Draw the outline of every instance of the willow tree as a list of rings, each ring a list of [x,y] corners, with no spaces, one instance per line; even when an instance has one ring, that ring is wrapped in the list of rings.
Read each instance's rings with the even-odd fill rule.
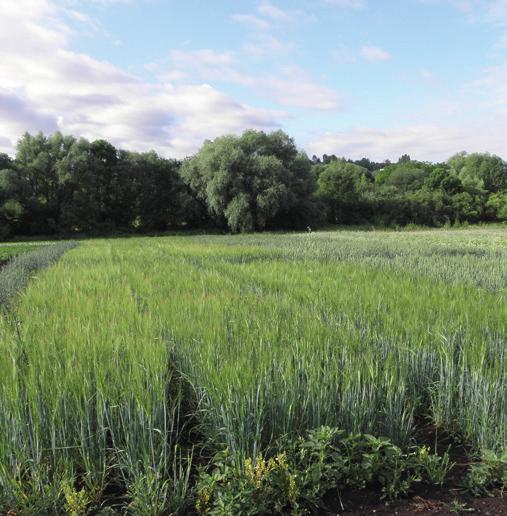
[[[206,204],[210,216],[219,224],[227,227],[234,232],[262,230],[268,227],[299,227],[308,222],[312,212],[312,204],[311,197],[315,187],[310,170],[311,164],[306,154],[299,152],[293,140],[281,130],[267,134],[262,131],[247,130],[240,137],[231,135],[205,142],[196,155],[183,163],[181,174],[196,196]]]

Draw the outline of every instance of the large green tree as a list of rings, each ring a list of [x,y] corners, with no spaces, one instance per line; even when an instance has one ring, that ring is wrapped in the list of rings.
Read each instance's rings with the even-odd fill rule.
[[[489,192],[496,192],[507,189],[507,165],[500,157],[486,153],[479,153],[469,154],[462,152],[451,157],[448,162],[452,172],[458,176],[467,190],[472,193],[482,190]]]
[[[316,194],[326,207],[328,223],[359,223],[368,217],[368,210],[363,199],[363,194],[368,191],[373,181],[373,176],[369,170],[358,165],[341,160],[336,160],[320,166],[316,172],[318,189]]]
[[[184,161],[181,172],[183,177],[197,197],[206,204],[209,213],[218,225],[226,226],[233,232],[260,230],[273,226],[300,226],[308,222],[312,209],[311,196],[315,188],[313,179],[310,173],[311,164],[306,155],[298,151],[293,140],[282,131],[278,131],[267,134],[262,131],[248,130],[239,137],[231,135],[206,142],[194,157]]]
[[[51,136],[46,136],[39,132],[35,136],[25,133],[18,143],[16,148],[15,167],[28,188],[24,204],[30,214],[30,233],[46,233],[55,231],[59,226],[60,204],[60,187],[58,173],[58,163],[67,153],[75,140],[71,137],[65,137],[58,132]]]
[[[8,155],[0,153],[0,238],[5,238],[18,230],[22,224],[25,211],[22,201],[26,196],[26,191],[19,174],[14,168],[14,163]]]
[[[67,153],[59,162],[57,168],[61,191],[61,229],[68,231],[99,231],[129,228],[134,218],[135,205],[138,194],[137,189],[142,182],[137,180],[136,171],[128,159],[128,154],[118,150],[106,140],[88,141],[82,138],[72,144]]]
[[[134,186],[135,196],[131,204],[133,211],[133,223],[136,229],[149,231],[160,230],[165,230],[193,220],[198,209],[191,196],[187,187],[179,174],[180,162],[162,158],[152,151],[147,153],[127,152],[122,155],[121,163],[128,171]]]
[[[50,136],[25,134],[18,142],[15,159],[0,153],[0,239],[17,234],[48,234],[58,232],[108,232],[120,230],[161,231],[175,227],[228,227],[233,232],[285,228],[299,228],[324,222],[346,224],[370,223],[388,225],[418,224],[439,225],[449,222],[501,221],[507,219],[507,165],[500,157],[487,154],[457,154],[444,163],[434,164],[416,161],[404,154],[397,163],[371,161],[366,158],[353,162],[332,154],[310,160],[298,150],[292,139],[283,132],[246,131],[242,136],[225,136],[204,144],[197,154],[183,163],[158,156],[155,152],[141,153],[119,150],[105,140],[90,141],[56,133]]]
[[[494,220],[507,221],[507,190],[503,190],[505,191],[495,193],[490,196],[486,204],[486,209],[490,217]]]

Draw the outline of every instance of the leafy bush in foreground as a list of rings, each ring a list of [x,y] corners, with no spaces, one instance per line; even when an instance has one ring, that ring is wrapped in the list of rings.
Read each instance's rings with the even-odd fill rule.
[[[202,471],[198,480],[196,509],[203,514],[275,514],[287,511],[293,514],[306,514],[309,510],[318,508],[324,495],[335,488],[339,492],[346,489],[363,489],[373,485],[380,485],[383,498],[391,499],[406,495],[414,482],[443,483],[446,476],[453,466],[446,452],[443,456],[430,453],[426,447],[417,448],[404,452],[389,440],[365,434],[347,435],[336,428],[320,427],[306,436],[280,443],[281,452],[269,459],[260,453],[255,459],[249,458],[240,460],[226,450],[217,455],[211,473]]]
[[[54,263],[68,250],[76,246],[76,242],[64,242],[46,246],[33,251],[17,256],[7,265],[0,271],[0,306],[8,302],[26,286],[32,277],[34,272],[47,267]]]
[[[483,450],[481,454],[481,461],[472,465],[464,482],[464,486],[472,495],[477,496],[490,495],[492,490],[499,488],[503,491],[507,486],[507,450],[501,454],[497,454],[490,450]]]

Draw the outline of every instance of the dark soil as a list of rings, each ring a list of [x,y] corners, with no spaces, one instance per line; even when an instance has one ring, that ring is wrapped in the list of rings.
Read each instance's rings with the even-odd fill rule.
[[[380,500],[380,494],[370,491],[361,491],[344,494],[340,500],[335,495],[334,499],[328,499],[326,505],[330,510],[320,512],[322,516],[341,515],[353,516],[378,515],[398,515],[402,516],[430,514],[447,515],[465,514],[469,513],[494,516],[507,516],[507,495],[503,496],[499,492],[493,497],[475,498],[465,494],[458,488],[437,488],[422,485],[415,489],[411,498],[393,501],[386,501]]]
[[[447,479],[445,487],[431,486],[423,484],[415,484],[409,498],[392,501],[381,500],[380,491],[368,490],[344,493],[340,496],[330,493],[323,503],[328,510],[321,511],[322,516],[334,516],[397,515],[402,516],[432,514],[445,515],[468,514],[477,514],[493,516],[507,516],[507,493],[496,492],[494,496],[476,498],[464,492],[461,486],[463,477],[466,475],[469,464],[470,449],[456,441],[456,439],[445,432],[427,424],[419,426],[416,438],[417,444],[429,446],[431,450],[442,454],[448,451],[451,461],[456,464]]]

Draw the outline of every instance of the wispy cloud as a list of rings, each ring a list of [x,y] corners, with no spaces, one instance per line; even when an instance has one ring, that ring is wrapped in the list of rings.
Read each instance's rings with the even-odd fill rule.
[[[365,60],[373,62],[378,61],[386,61],[390,59],[391,55],[386,51],[379,47],[375,46],[363,46],[361,50],[361,55]]]
[[[288,12],[276,6],[270,2],[266,1],[262,1],[258,5],[257,9],[259,13],[269,18],[280,21],[290,21],[292,17]]]
[[[128,4],[133,2],[136,0],[76,0],[79,2],[87,1],[91,3],[97,4],[105,6],[115,4]]]
[[[230,17],[235,21],[247,25],[257,30],[267,30],[271,28],[272,24],[268,21],[263,18],[250,14],[234,14]]]
[[[359,159],[365,156],[375,160],[382,160],[386,159],[395,160],[403,154],[407,153],[414,159],[424,160],[443,161],[447,159],[452,155],[463,150],[472,150],[480,152],[491,152],[501,154],[505,154],[505,145],[503,135],[507,129],[507,118],[503,117],[498,123],[502,130],[498,131],[499,127],[494,127],[485,120],[479,121],[472,126],[466,126],[435,124],[428,124],[401,126],[381,130],[370,128],[357,128],[346,131],[322,134],[308,141],[305,146],[309,153],[318,155],[335,153],[336,155]]]
[[[216,38],[216,47],[209,47],[208,35],[186,30],[174,35],[176,41],[193,38],[178,46],[160,48],[161,55],[145,58],[153,61],[141,72],[150,76],[145,80],[124,67],[97,58],[102,50],[100,43],[93,46],[96,56],[74,50],[74,44],[89,44],[89,36],[114,43],[114,38],[105,32],[112,13],[106,5],[116,0],[93,0],[103,4],[103,9],[90,8],[88,0],[0,0],[0,150],[12,149],[18,137],[26,130],[62,131],[91,138],[105,137],[117,145],[142,150],[153,148],[168,156],[181,157],[194,151],[204,140],[225,133],[237,133],[248,127],[267,129],[283,126],[288,132],[298,131],[301,138],[312,131],[312,125],[317,119],[322,132],[307,139],[308,151],[395,159],[404,151],[422,159],[441,159],[458,150],[487,150],[505,154],[505,135],[507,131],[507,61],[502,51],[507,45],[507,0],[424,0],[459,24],[467,20],[471,39],[479,23],[491,30],[491,51],[488,57],[488,38],[478,37],[477,55],[472,55],[466,72],[454,74],[436,54],[432,60],[411,59],[419,47],[401,48],[403,36],[390,38],[388,47],[380,30],[389,26],[385,17],[375,34],[370,30],[378,7],[374,1],[342,0],[302,0],[296,3],[267,0],[232,3],[222,11],[225,18],[231,15],[230,5],[241,11],[231,16],[241,29],[241,38],[228,48],[229,37]],[[328,30],[323,38],[321,26],[299,27],[318,16],[323,27],[334,28],[335,18],[348,25],[350,19],[358,17],[358,28],[354,32]],[[402,77],[407,95],[418,97],[412,108],[389,93],[393,79]],[[371,66],[376,69],[375,94],[361,99],[362,87],[355,89]],[[344,130],[345,120],[363,120],[364,126]],[[425,12],[426,7],[411,1],[409,8]],[[126,52],[109,53],[129,62]],[[219,30],[239,29],[229,21]],[[298,9],[311,6],[314,17]],[[382,118],[384,104],[388,102],[389,116]],[[453,8],[442,9],[444,2]],[[453,51],[459,52],[459,40]]]
[[[357,58],[355,52],[347,46],[342,45],[336,48],[331,51],[331,55],[333,63],[341,65],[342,64],[348,64],[357,62]]]
[[[250,40],[243,45],[243,50],[248,54],[256,58],[287,56],[294,47],[292,43],[285,42],[272,35],[264,33],[257,33],[250,36]]]
[[[365,4],[364,0],[325,0],[327,3],[341,8],[349,8],[356,9],[363,8]]]
[[[208,49],[191,51],[174,51],[171,56],[170,73],[179,72],[182,78],[192,77],[198,81],[224,81],[239,84],[252,90],[254,94],[267,98],[283,106],[328,111],[334,111],[343,108],[343,100],[340,94],[331,88],[316,82],[311,75],[298,66],[284,66],[276,73],[264,73],[257,75],[245,72],[240,68],[239,59],[235,59],[230,53],[220,54]],[[167,72],[158,70],[162,77]]]
[[[480,77],[472,83],[472,87],[475,93],[479,95],[484,105],[491,106],[507,106],[507,63],[503,63],[503,64],[486,68]]]
[[[507,0],[418,0],[423,4],[446,4],[451,6],[466,16],[469,21],[473,23],[478,23],[487,24],[501,29],[505,31],[500,37],[495,46],[498,48],[504,48],[507,40]]]
[[[171,59],[176,63],[180,65],[185,64],[191,61],[193,65],[218,66],[231,65],[234,61],[233,55],[229,52],[222,52],[224,53],[217,52],[211,49],[199,49],[201,50],[187,51],[175,50],[171,52]]]
[[[344,102],[340,94],[333,89],[315,82],[305,71],[298,67],[286,67],[277,75],[270,75],[257,77],[251,79],[251,86],[258,91],[271,98],[282,105],[316,110],[329,111],[334,111],[342,109]]]
[[[239,13],[233,14],[231,18],[235,21],[247,25],[256,30],[266,31],[284,24],[296,22],[300,20],[307,19],[313,20],[315,17],[299,9],[283,9],[279,6],[267,0],[264,0],[256,4],[255,13]]]
[[[162,153],[176,157],[182,157],[196,150],[203,140],[225,133],[236,133],[250,127],[267,129],[277,127],[284,112],[255,108],[244,104],[206,84],[187,84],[147,83],[111,64],[71,50],[69,40],[71,31],[65,22],[65,14],[49,0],[18,0],[14,3],[4,1],[0,6],[0,45],[2,52],[0,63],[0,133],[4,150],[12,150],[16,140],[25,130],[50,132],[57,129],[88,138],[107,138],[117,145],[140,150],[155,148]],[[200,60],[202,66],[228,66],[232,60],[232,56],[211,51],[196,51],[190,58]],[[11,142],[11,149],[6,149],[5,138]],[[183,55],[175,54],[174,59],[184,59]]]

